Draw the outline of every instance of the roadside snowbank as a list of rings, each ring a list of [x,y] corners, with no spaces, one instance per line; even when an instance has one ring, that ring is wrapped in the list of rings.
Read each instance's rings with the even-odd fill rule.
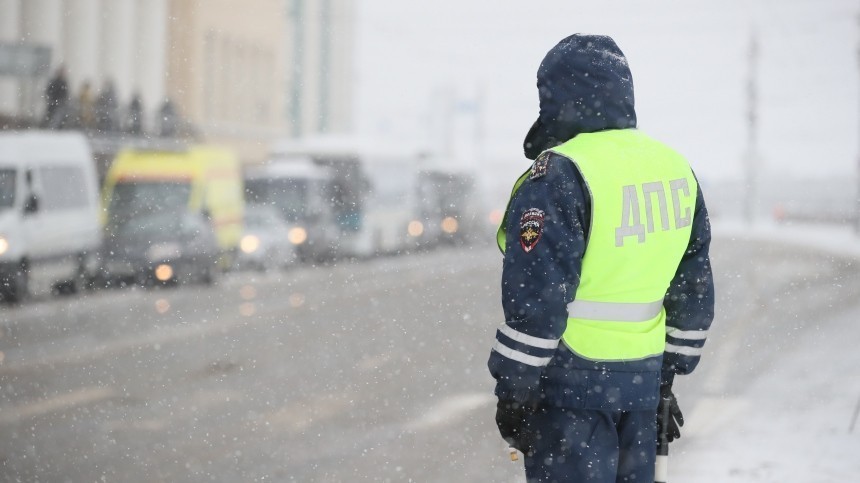
[[[670,476],[673,481],[705,483],[733,481],[742,482],[838,482],[857,481],[860,474],[860,397],[860,352],[856,349],[860,336],[860,304],[838,314],[824,314],[816,330],[807,332],[802,343],[779,359],[780,363],[757,379],[738,399],[713,401],[713,411],[700,407],[710,417],[698,419],[686,428],[690,436],[670,464]],[[835,256],[860,260],[860,238],[849,226],[782,224],[757,224],[750,226],[740,222],[719,220],[713,223],[715,241],[722,239],[754,240],[802,247]]]
[[[751,225],[739,220],[725,219],[711,220],[714,238],[742,239],[757,240],[780,243],[808,248],[838,256],[860,258],[860,236],[850,225],[841,225],[785,222],[777,223],[770,221],[757,221]]]

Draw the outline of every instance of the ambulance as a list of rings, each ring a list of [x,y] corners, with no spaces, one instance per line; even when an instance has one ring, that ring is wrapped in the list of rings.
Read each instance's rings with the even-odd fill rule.
[[[243,232],[243,185],[240,161],[231,151],[216,146],[183,146],[160,149],[128,149],[120,152],[109,169],[104,182],[102,197],[105,238],[102,259],[103,274],[108,280],[118,277],[130,277],[142,282],[177,282],[196,279],[211,283],[218,272],[232,264]]]

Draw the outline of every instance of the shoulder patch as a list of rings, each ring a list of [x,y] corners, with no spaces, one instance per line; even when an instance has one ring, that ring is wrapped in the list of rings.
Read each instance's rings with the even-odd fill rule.
[[[535,160],[531,168],[529,180],[534,180],[542,177],[546,175],[547,173],[548,162],[550,157],[550,153],[544,152]]]
[[[541,237],[544,224],[545,212],[536,208],[529,208],[522,214],[520,222],[520,242],[523,249],[526,253],[530,252],[537,244]]]

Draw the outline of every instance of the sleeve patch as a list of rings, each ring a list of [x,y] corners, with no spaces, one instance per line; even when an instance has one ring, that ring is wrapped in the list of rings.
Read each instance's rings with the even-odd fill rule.
[[[532,166],[529,178],[529,180],[534,180],[542,177],[547,174],[547,170],[550,153],[546,152],[540,155],[535,161]]]
[[[530,252],[537,244],[541,237],[544,224],[545,212],[536,208],[530,208],[523,213],[520,222],[520,243],[525,252]]]

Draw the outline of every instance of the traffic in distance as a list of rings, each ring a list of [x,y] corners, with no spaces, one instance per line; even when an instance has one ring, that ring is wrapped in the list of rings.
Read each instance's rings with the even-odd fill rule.
[[[216,146],[171,142],[125,146],[109,159],[103,173],[98,173],[87,138],[84,134],[29,131],[0,134],[0,300],[9,303],[20,302],[35,293],[74,293],[81,290],[131,285],[155,286],[191,283],[212,284],[226,271],[287,269],[298,264],[328,263],[341,259],[404,254],[448,244],[467,244],[476,236],[486,237],[495,219],[483,205],[477,180],[471,171],[417,151],[381,150],[353,140],[324,138],[275,142],[265,163],[244,166],[232,151]]]

